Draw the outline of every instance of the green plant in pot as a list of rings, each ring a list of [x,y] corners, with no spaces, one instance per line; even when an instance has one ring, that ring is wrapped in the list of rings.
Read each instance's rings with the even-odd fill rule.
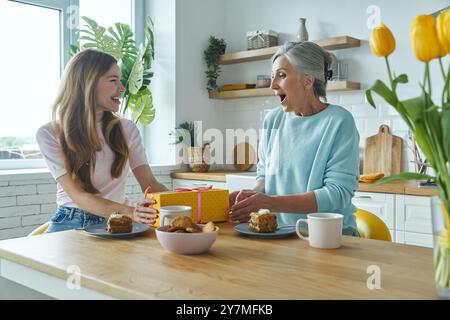
[[[209,44],[207,48],[204,52],[204,59],[206,63],[207,69],[206,73],[207,81],[207,88],[208,92],[215,91],[219,91],[219,88],[217,84],[217,79],[220,74],[220,55],[225,54],[226,44],[224,39],[219,39],[213,36],[210,36],[208,43]]]
[[[434,176],[418,173],[406,172],[384,178],[377,183],[381,184],[396,180],[410,180],[431,179],[435,181],[439,191],[439,195],[438,204],[432,206],[433,218],[435,278],[438,294],[443,297],[450,298],[450,155],[450,64],[446,72],[441,58],[450,53],[450,11],[441,12],[436,25],[436,18],[430,15],[419,15],[413,21],[410,35],[413,49],[417,59],[424,63],[425,68],[423,81],[420,85],[422,94],[417,97],[404,100],[400,100],[397,94],[397,87],[408,82],[407,74],[396,75],[392,73],[388,57],[395,49],[395,40],[390,30],[384,25],[373,29],[370,40],[370,46],[373,53],[377,56],[385,58],[389,80],[389,86],[379,79],[365,92],[368,102],[375,108],[375,103],[372,97],[372,93],[376,93],[381,97],[397,111],[406,123],[413,134],[417,143],[435,174]],[[444,85],[440,97],[440,103],[433,101],[431,80],[429,67],[432,60],[439,63]]]
[[[206,143],[201,146],[196,146],[196,139],[197,131],[198,127],[195,122],[191,121],[187,121],[180,124],[174,131],[170,133],[174,141],[170,144],[178,144],[183,142],[188,145],[187,149],[188,159],[189,166],[193,172],[207,172],[210,167],[210,148],[209,143]],[[185,142],[190,141],[187,143]]]
[[[71,56],[84,49],[95,49],[110,54],[117,60],[121,70],[122,76],[121,80],[126,89],[124,93],[120,109],[120,113],[126,117],[131,117],[135,122],[144,125],[150,124],[155,119],[155,109],[153,105],[152,93],[148,87],[153,76],[151,69],[154,58],[154,44],[153,23],[150,17],[147,17],[147,23],[145,29],[145,44],[141,44],[138,48],[134,39],[134,34],[129,25],[121,23],[117,23],[107,29],[99,25],[93,20],[87,17],[81,17],[87,24],[79,31],[80,35],[80,40],[84,41],[81,46],[75,45],[70,46],[70,52]]]

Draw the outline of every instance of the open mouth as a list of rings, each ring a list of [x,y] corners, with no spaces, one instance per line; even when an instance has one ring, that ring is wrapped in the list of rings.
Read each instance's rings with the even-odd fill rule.
[[[279,96],[278,94],[281,103],[283,103],[286,99],[286,95],[282,94],[280,94]]]
[[[120,104],[120,98],[118,97],[111,97],[111,99],[114,103],[119,104]]]

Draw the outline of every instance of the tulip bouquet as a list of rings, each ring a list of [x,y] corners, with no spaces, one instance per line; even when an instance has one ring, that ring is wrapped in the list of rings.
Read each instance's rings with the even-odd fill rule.
[[[365,92],[368,102],[375,108],[372,92],[379,95],[389,104],[396,109],[414,135],[418,145],[435,173],[435,176],[418,173],[406,172],[384,178],[377,183],[380,184],[395,180],[426,179],[434,179],[438,187],[444,221],[444,230],[435,245],[435,253],[436,283],[442,288],[450,290],[450,219],[449,215],[450,203],[450,90],[449,86],[450,76],[450,64],[446,72],[443,63],[442,58],[450,53],[450,9],[442,13],[436,18],[431,15],[420,15],[415,18],[411,26],[410,37],[413,50],[417,59],[424,63],[424,76],[421,85],[421,96],[401,101],[398,97],[397,92],[398,85],[408,83],[408,78],[406,74],[395,75],[391,70],[388,57],[395,49],[395,39],[388,27],[382,24],[372,30],[370,41],[370,47],[374,55],[385,58],[388,74],[389,86],[379,79]],[[429,66],[432,60],[436,60],[440,67],[444,84],[439,103],[435,103],[432,99],[432,89]]]

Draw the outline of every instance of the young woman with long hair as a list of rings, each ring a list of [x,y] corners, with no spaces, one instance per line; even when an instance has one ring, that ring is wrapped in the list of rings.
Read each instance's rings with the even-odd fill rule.
[[[66,67],[57,97],[53,106],[52,121],[37,130],[36,138],[42,154],[52,175],[57,182],[57,191],[56,200],[58,207],[47,232],[53,232],[84,227],[88,225],[102,223],[113,213],[119,213],[131,217],[135,222],[152,224],[157,216],[157,212],[151,207],[153,200],[142,200],[135,207],[130,205],[125,195],[126,178],[131,169],[143,192],[149,187],[155,192],[168,190],[156,180],[148,164],[138,129],[132,121],[121,118],[115,114],[119,109],[121,97],[125,89],[121,81],[121,73],[116,60],[110,55],[94,50],[84,50],[73,57]]]

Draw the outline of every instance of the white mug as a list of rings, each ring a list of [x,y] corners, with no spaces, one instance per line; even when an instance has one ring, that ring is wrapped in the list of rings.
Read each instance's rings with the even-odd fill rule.
[[[298,219],[296,223],[296,230],[297,234],[300,238],[309,242],[310,246],[323,249],[329,249],[338,248],[341,246],[343,215],[334,213],[314,213],[307,215],[307,219]],[[308,228],[309,238],[302,235],[300,231],[299,225],[302,221],[308,224]]]
[[[165,206],[160,208],[159,219],[160,217],[160,227],[170,225],[172,219],[176,217],[177,216],[182,215],[191,217],[191,213],[192,209],[190,206]]]

